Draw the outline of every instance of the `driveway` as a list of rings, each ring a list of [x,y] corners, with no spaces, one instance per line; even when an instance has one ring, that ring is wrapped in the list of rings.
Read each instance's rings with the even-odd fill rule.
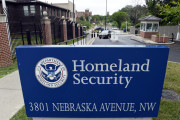
[[[93,44],[94,45],[146,45],[146,44],[135,41],[130,39],[131,37],[131,35],[126,34],[122,34],[118,36],[118,40],[117,42],[113,42],[109,39],[102,39],[96,38]],[[175,44],[171,45],[166,45],[169,47],[170,47],[169,61],[176,62],[180,63],[180,41],[176,41]]]

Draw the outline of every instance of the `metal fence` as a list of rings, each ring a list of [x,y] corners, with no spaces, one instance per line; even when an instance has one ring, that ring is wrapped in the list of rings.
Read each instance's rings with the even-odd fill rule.
[[[11,46],[12,46],[12,54],[15,54],[15,47],[21,45],[39,45],[43,44],[43,34],[45,29],[45,25],[43,24],[42,23],[43,16],[40,14],[36,14],[28,16],[25,16],[22,10],[22,8],[8,7],[8,9],[7,10],[3,10],[7,15],[8,19],[7,24],[9,25]],[[85,35],[83,35],[83,30],[81,27],[80,32],[81,32],[80,35],[82,37],[75,37],[77,38],[73,39],[73,29],[72,22],[68,20],[66,20],[67,26],[67,37],[68,41],[63,42],[63,37],[62,19],[58,18],[60,17],[53,16],[49,16],[49,19],[51,19],[51,26],[52,40],[52,44],[57,45],[64,45],[73,44],[82,45],[86,44],[86,41],[87,39]],[[75,36],[79,36],[78,33],[78,25],[79,24],[75,23]]]

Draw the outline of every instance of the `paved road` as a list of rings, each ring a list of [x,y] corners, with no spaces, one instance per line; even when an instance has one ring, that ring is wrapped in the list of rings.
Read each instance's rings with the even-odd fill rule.
[[[129,35],[121,35],[120,34],[119,39],[117,42],[113,42],[109,40],[111,39],[101,39],[97,38],[94,42],[93,45],[145,45],[143,43],[137,42],[133,40],[130,39],[131,36]]]
[[[169,47],[170,47],[169,61],[178,62],[180,63],[180,41],[176,41],[175,44],[171,45],[166,45]]]
[[[129,35],[120,35],[119,38],[118,42],[113,42],[108,39],[98,39],[98,38],[94,41],[93,45],[145,45],[145,44],[138,42],[135,41],[130,39],[131,36]],[[172,45],[166,45],[170,47],[169,61],[176,62],[180,63],[180,41],[176,41],[176,43]]]

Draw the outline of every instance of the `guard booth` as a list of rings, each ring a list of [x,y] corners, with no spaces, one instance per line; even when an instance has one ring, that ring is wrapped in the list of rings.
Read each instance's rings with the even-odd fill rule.
[[[159,33],[159,23],[161,20],[162,19],[157,17],[150,15],[139,19],[140,22],[141,20],[140,31],[140,36],[144,38],[151,38],[152,35],[155,35]]]

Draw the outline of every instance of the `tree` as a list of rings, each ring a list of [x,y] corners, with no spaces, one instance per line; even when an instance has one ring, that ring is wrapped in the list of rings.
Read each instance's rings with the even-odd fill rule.
[[[119,29],[121,26],[122,22],[129,20],[128,19],[128,14],[125,12],[117,11],[119,12],[115,12],[112,16],[112,19],[117,22]]]
[[[176,2],[180,1],[178,0],[146,0],[146,4],[149,12],[150,13],[155,16],[159,17],[163,17],[160,15],[160,7],[159,9],[158,5],[163,6],[167,5],[167,4],[171,7],[173,7],[174,6],[173,1]]]
[[[146,0],[146,3],[149,13],[153,14],[151,15],[159,16],[159,8],[157,6],[158,3],[160,3],[160,0]]]
[[[89,21],[89,16],[86,16],[86,21]]]
[[[84,21],[84,17],[82,15],[80,18],[81,21]]]
[[[130,5],[128,5],[126,6],[119,11],[126,12],[127,12],[129,16],[130,20],[130,22],[134,25],[136,25],[138,23],[138,19],[143,15],[144,16],[148,14],[148,10],[146,6],[144,5],[145,6],[138,5],[134,6],[134,7]]]
[[[118,23],[115,21],[113,21],[112,24],[113,27],[118,27]]]
[[[92,25],[88,22],[90,21],[83,21],[79,20],[81,21],[76,21],[80,24],[82,24],[82,25],[87,27],[88,30],[91,26]]]
[[[131,27],[131,23],[127,22],[129,23],[125,22],[123,22],[121,25],[121,29],[126,28],[126,23],[128,28],[130,25]]]
[[[164,24],[167,23],[165,24],[173,25],[177,25],[180,20],[180,2],[172,1],[170,5],[168,4],[167,4],[163,6],[162,7],[159,3],[158,7],[160,10],[160,15],[164,16],[163,19]]]

